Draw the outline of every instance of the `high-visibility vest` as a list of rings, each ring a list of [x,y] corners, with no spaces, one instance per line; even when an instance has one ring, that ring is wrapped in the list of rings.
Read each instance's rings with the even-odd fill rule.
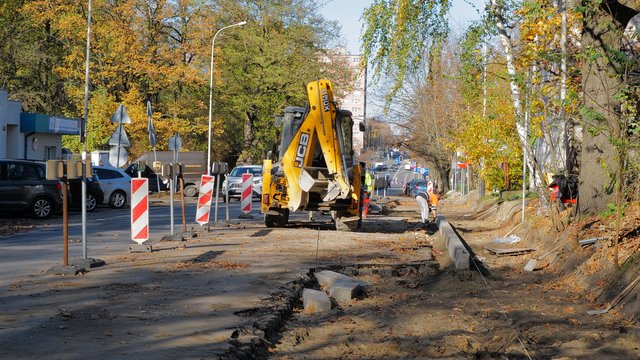
[[[373,179],[370,173],[368,172],[366,172],[365,177],[365,185],[366,189],[368,192],[372,192],[373,190]]]

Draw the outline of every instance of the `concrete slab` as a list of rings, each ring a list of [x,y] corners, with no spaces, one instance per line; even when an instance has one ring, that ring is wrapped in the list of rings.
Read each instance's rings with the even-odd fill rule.
[[[362,295],[364,290],[360,283],[356,281],[348,280],[344,280],[340,279],[335,282],[328,290],[329,296],[335,299],[339,303],[347,302]]]
[[[129,253],[146,253],[154,251],[151,245],[142,245],[134,244],[136,245],[131,245],[129,248]]]
[[[305,288],[302,295],[303,299],[304,312],[308,314],[317,314],[326,313],[331,310],[331,302],[327,294],[321,291],[310,289]]]
[[[106,264],[104,260],[92,258],[88,258],[86,259],[74,259],[70,261],[70,265],[73,265],[84,268],[93,268],[103,266]]]
[[[451,259],[455,268],[459,270],[468,270],[470,267],[470,255],[466,248],[449,223],[443,216],[439,216],[435,219],[438,226],[438,236],[444,244],[445,248]]]
[[[63,266],[65,265],[59,265],[51,267],[46,273],[50,275],[54,275],[73,276],[86,272],[86,269],[83,267],[75,265]]]
[[[315,272],[314,275],[319,284],[322,289],[329,289],[339,280],[356,282],[361,286],[366,289],[372,287],[369,283],[353,278],[343,274],[328,270],[322,270],[324,271]]]

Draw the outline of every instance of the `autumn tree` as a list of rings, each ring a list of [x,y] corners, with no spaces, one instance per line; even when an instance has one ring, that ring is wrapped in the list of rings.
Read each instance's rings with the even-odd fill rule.
[[[6,89],[11,97],[21,101],[24,109],[31,112],[43,112],[60,115],[66,106],[68,99],[64,91],[64,85],[59,76],[54,70],[61,62],[65,53],[63,44],[56,36],[50,22],[35,24],[30,21],[30,17],[22,12],[23,7],[29,0],[5,0],[0,3],[0,88]]]
[[[202,150],[207,149],[208,105],[211,46],[211,36],[222,27],[245,19],[249,25],[223,33],[216,44],[214,74],[214,158],[233,161],[243,154],[243,161],[257,162],[278,136],[273,125],[273,115],[278,113],[287,105],[303,105],[306,101],[305,83],[321,77],[329,77],[340,88],[353,74],[326,49],[337,46],[339,27],[323,18],[316,12],[321,3],[317,0],[253,1],[176,0],[93,0],[91,64],[88,150],[105,148],[107,139],[116,126],[107,120],[121,102],[126,105],[133,122],[126,127],[133,144],[130,152],[134,155],[149,149],[146,131],[145,101],[152,102],[159,149],[166,148],[168,137],[178,132],[182,135],[184,150]],[[56,46],[40,47],[43,53],[42,59],[56,59],[45,64],[40,73],[52,77],[48,91],[58,95],[62,104],[52,113],[81,118],[84,93],[84,71],[87,9],[85,0],[12,0],[3,5],[17,12],[4,11],[8,20],[25,22],[24,35],[36,38],[46,33]],[[76,151],[80,148],[78,137],[65,137],[65,145]],[[24,73],[40,68],[30,63],[24,63]],[[5,75],[11,72],[12,62],[7,61]],[[9,54],[12,50],[7,49],[0,54]]]
[[[317,0],[290,0],[277,2],[262,0],[258,1],[240,1],[225,12],[248,20],[248,24],[238,30],[239,36],[227,36],[217,49],[217,67],[215,87],[218,120],[224,130],[223,135],[229,142],[233,156],[239,157],[241,162],[258,162],[278,142],[279,130],[274,127],[274,115],[280,114],[286,106],[304,106],[307,102],[306,83],[322,77],[332,80],[337,91],[343,91],[352,84],[353,75],[339,53],[329,50],[336,47],[339,34],[337,25],[324,19],[318,12],[319,4]]]

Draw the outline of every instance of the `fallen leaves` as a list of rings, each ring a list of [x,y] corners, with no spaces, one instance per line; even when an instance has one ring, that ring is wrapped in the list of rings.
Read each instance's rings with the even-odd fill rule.
[[[227,260],[211,259],[207,261],[200,261],[196,262],[192,261],[181,261],[175,264],[174,270],[201,270],[213,268],[221,268],[227,270],[241,270],[246,269],[250,267],[250,265],[245,263],[234,262]]]

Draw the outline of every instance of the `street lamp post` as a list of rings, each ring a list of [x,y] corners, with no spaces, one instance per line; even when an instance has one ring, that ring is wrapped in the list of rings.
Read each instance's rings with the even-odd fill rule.
[[[214,35],[212,39],[211,56],[210,70],[209,103],[208,128],[208,135],[207,168],[207,175],[211,174],[211,143],[212,121],[212,99],[213,93],[214,55],[215,40],[218,34],[224,30],[232,27],[245,25],[248,22],[242,21],[237,23],[224,27],[218,30]]]
[[[91,24],[92,0],[88,0],[87,27],[86,53],[85,66],[85,84],[84,107],[84,115],[81,124],[80,135],[80,139],[82,146],[82,150],[81,157],[83,166],[81,186],[81,216],[82,222],[81,226],[82,234],[82,258],[87,260],[87,232],[86,227],[87,221],[86,208],[87,186],[87,175],[91,176],[91,174],[86,174],[87,166],[87,159],[86,132],[88,120],[89,102],[89,87],[90,65],[90,46]]]

